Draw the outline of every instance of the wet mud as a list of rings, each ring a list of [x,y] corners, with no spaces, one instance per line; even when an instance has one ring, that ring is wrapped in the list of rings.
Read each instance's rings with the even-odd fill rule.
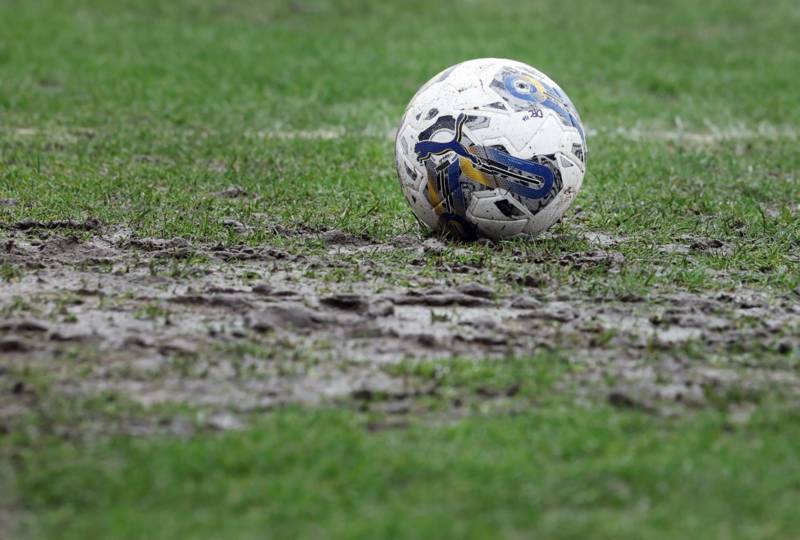
[[[1,260],[20,271],[0,286],[0,380],[3,391],[0,424],[11,427],[40,400],[26,379],[31,373],[46,374],[49,394],[78,399],[114,394],[144,407],[184,405],[200,410],[209,425],[221,429],[240,428],[248,414],[288,404],[352,403],[402,416],[417,411],[414,398],[438,392],[433,381],[397,375],[397,364],[441,359],[537,357],[540,352],[556,355],[569,367],[558,385],[576,400],[604,400],[615,406],[668,414],[714,405],[716,397],[736,392],[744,402],[777,392],[794,395],[800,391],[796,358],[800,340],[800,295],[748,290],[700,293],[678,290],[653,290],[648,297],[601,297],[553,286],[537,276],[535,259],[526,264],[514,286],[497,284],[481,265],[450,266],[437,277],[414,277],[373,254],[405,249],[422,260],[448,248],[440,240],[402,236],[383,243],[337,231],[301,232],[323,242],[325,249],[301,254],[278,248],[194,244],[186,240],[136,238],[130,231],[90,221],[49,223],[23,222],[2,230]],[[622,255],[609,250],[615,239],[601,235],[589,251],[564,255],[564,264],[621,264]],[[517,392],[485,388],[455,402],[506,400]],[[719,249],[725,247],[707,242],[689,249]],[[339,269],[334,280],[322,270]]]

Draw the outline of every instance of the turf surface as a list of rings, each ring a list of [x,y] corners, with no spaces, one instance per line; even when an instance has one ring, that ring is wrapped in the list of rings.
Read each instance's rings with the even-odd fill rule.
[[[798,3],[731,1],[646,3],[566,1],[555,7],[541,2],[331,2],[11,0],[0,3],[0,200],[0,222],[98,219],[106,227],[122,227],[140,237],[181,238],[204,244],[271,246],[310,256],[325,250],[322,241],[290,231],[335,229],[381,242],[418,231],[397,186],[392,163],[392,131],[416,88],[445,66],[471,57],[510,57],[535,65],[562,84],[590,129],[588,173],[575,207],[550,235],[535,242],[446,247],[443,253],[416,268],[412,252],[375,252],[368,257],[398,269],[393,281],[440,273],[442,265],[481,260],[498,286],[515,289],[519,265],[510,258],[523,252],[558,287],[595,295],[646,295],[654,286],[708,294],[745,288],[793,298],[800,283],[800,201],[797,88],[800,74]],[[556,356],[482,365],[458,359],[438,383],[455,390],[425,397],[425,413],[387,431],[386,419],[351,402],[257,413],[242,432],[144,436],[75,433],[70,426],[89,412],[112,424],[121,418],[194,416],[193,410],[150,410],[115,401],[58,401],[35,408],[3,435],[5,498],[0,498],[0,531],[35,537],[430,537],[451,536],[641,537],[791,538],[800,534],[797,518],[800,436],[795,397],[742,387],[669,419],[629,403],[582,402],[557,382],[568,370]],[[531,380],[508,408],[475,406],[454,416],[449,405],[455,396]],[[779,352],[773,342],[740,343],[741,364],[783,365],[795,376],[800,355],[791,343]],[[563,256],[590,249],[588,236],[607,236],[624,265],[564,265]],[[0,279],[13,283],[33,270],[0,257]],[[325,267],[319,279],[345,283],[354,274]],[[708,357],[705,345],[667,353],[680,358]],[[26,385],[47,394],[46,375],[26,373]],[[438,368],[416,365],[394,368],[424,379]],[[227,198],[214,195],[235,184],[252,197]],[[25,392],[6,376],[3,399]],[[166,319],[157,306],[139,316]],[[20,306],[4,303],[4,319]],[[75,357],[95,358],[78,347]]]
[[[116,538],[323,537],[346,538],[469,538],[542,536],[552,538],[792,538],[800,526],[796,510],[799,466],[795,442],[799,434],[796,415],[764,410],[746,426],[733,426],[717,413],[703,413],[683,421],[654,423],[645,416],[605,408],[544,407],[521,415],[492,418],[475,417],[449,425],[370,433],[347,413],[280,411],[245,433],[183,440],[144,441],[129,437],[103,441],[87,449],[69,444],[49,444],[19,459],[20,494],[32,509],[43,510],[34,529],[61,538],[111,537]]]

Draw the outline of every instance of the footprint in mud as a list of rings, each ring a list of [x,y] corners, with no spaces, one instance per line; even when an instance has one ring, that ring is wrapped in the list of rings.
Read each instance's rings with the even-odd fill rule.
[[[436,289],[431,289],[420,292],[410,291],[404,294],[394,295],[387,298],[397,305],[405,305],[440,306],[453,306],[474,307],[491,305],[489,304],[493,303],[484,297],[471,294],[465,294],[465,292]]]
[[[169,298],[170,302],[189,306],[213,308],[222,308],[240,312],[244,312],[253,309],[253,304],[244,299],[240,295],[232,294],[188,294]]]
[[[354,294],[342,293],[320,298],[320,303],[326,306],[342,310],[348,311],[363,312],[367,310],[369,303],[363,296]]]
[[[342,323],[343,321],[295,302],[287,302],[268,306],[260,311],[248,315],[248,326],[258,332],[267,332],[282,329],[307,330],[317,328],[327,324],[336,323]]]

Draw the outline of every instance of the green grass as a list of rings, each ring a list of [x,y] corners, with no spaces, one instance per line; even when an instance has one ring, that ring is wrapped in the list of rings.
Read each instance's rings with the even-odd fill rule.
[[[199,425],[192,435],[127,435],[132,426],[168,426],[180,419],[191,424],[196,413],[189,408],[144,408],[108,392],[86,401],[73,395],[42,400],[20,428],[5,436],[0,479],[14,485],[12,504],[19,533],[32,538],[300,538],[463,538],[543,536],[549,538],[793,538],[800,529],[796,508],[800,492],[800,458],[796,451],[800,430],[796,405],[784,396],[731,393],[715,396],[715,406],[677,416],[655,416],[635,407],[615,407],[593,400],[576,405],[567,373],[580,368],[551,353],[528,358],[486,361],[462,359],[408,363],[387,370],[436,384],[433,393],[410,404],[423,413],[398,424],[392,413],[348,403],[333,409],[284,408],[254,416],[246,430],[218,434]],[[49,395],[48,373],[34,370],[28,374],[26,392]],[[367,403],[378,405],[384,396],[372,395]],[[89,362],[76,348],[74,361]]]
[[[382,241],[418,231],[393,175],[391,132],[416,88],[444,67],[471,57],[511,57],[537,66],[562,84],[592,130],[588,173],[575,207],[547,239],[490,246],[451,246],[414,267],[410,251],[369,254],[396,269],[396,283],[440,273],[442,264],[479,260],[498,287],[515,287],[516,276],[529,272],[593,295],[647,294],[655,286],[701,291],[747,287],[785,293],[800,286],[800,154],[797,150],[800,6],[794,1],[559,2],[427,2],[307,1],[5,0],[0,3],[0,198],[17,201],[0,207],[0,221],[100,218],[105,225],[130,227],[138,237],[184,237],[198,243],[272,245],[303,254],[324,249],[321,241],[284,234],[278,227],[346,230]],[[800,426],[792,399],[761,399],[752,418],[744,425],[731,417],[742,396],[718,395],[719,406],[668,420],[592,402],[581,407],[552,386],[565,368],[556,358],[553,365],[468,359],[397,367],[399,374],[433,380],[447,391],[427,399],[434,413],[402,430],[371,432],[372,415],[344,407],[264,413],[243,433],[173,437],[89,436],[63,429],[94,415],[119,419],[154,413],[94,403],[38,411],[22,433],[0,434],[0,457],[9,457],[3,476],[12,500],[1,498],[25,535],[44,538],[325,537],[774,538],[799,536]],[[779,135],[705,142],[622,139],[614,130],[753,131]],[[471,410],[450,416],[451,397],[511,388],[518,380],[542,382],[522,386],[518,406]],[[622,265],[565,263],[561,257],[595,249],[585,239],[586,231],[615,236]],[[697,238],[720,240],[725,251],[665,252],[663,247]],[[0,283],[20,279],[28,270],[0,260]],[[244,187],[249,196],[230,200],[214,195],[232,184]],[[143,319],[161,320],[170,314],[155,303],[139,313]],[[330,140],[286,138],[303,130],[337,134]],[[317,270],[329,282],[353,279],[353,271]],[[4,318],[28,312],[22,297],[3,311]],[[222,224],[229,217],[253,228],[241,234]],[[756,363],[773,357],[748,343]],[[341,255],[348,264],[362,255]]]
[[[791,538],[800,530],[797,508],[800,466],[795,444],[800,433],[797,415],[777,409],[763,409],[745,425],[732,424],[722,413],[708,412],[677,420],[653,419],[640,413],[619,412],[606,407],[580,408],[555,404],[511,416],[478,416],[434,426],[416,425],[404,430],[368,432],[353,413],[286,410],[272,415],[246,432],[189,439],[145,440],[119,436],[90,446],[45,439],[16,455],[21,495],[36,518],[33,533],[60,538],[264,538],[328,537],[333,538],[467,538],[540,536],[550,538]]]
[[[406,364],[400,371],[438,383],[438,393],[427,405],[439,411],[394,430],[391,413],[361,412],[351,405],[331,410],[285,408],[256,419],[247,430],[220,434],[201,430],[191,436],[154,436],[106,435],[99,438],[85,429],[101,418],[123,428],[146,417],[167,423],[177,415],[190,420],[191,410],[147,410],[106,393],[90,400],[70,399],[50,403],[33,414],[24,428],[7,437],[8,463],[0,468],[0,478],[14,474],[17,498],[25,510],[17,515],[19,530],[34,538],[300,538],[465,538],[541,536],[551,538],[792,538],[800,528],[797,511],[800,469],[796,446],[800,431],[796,408],[784,400],[765,397],[760,406],[733,407],[742,396],[727,396],[724,406],[670,418],[602,404],[576,405],[559,384],[566,370],[573,369],[555,354],[487,363],[463,360]],[[470,406],[470,397],[489,388],[503,392],[510,383],[521,385],[512,412],[479,400]],[[467,402],[458,413],[434,403],[459,396]],[[47,376],[39,372],[28,391],[48,392]]]

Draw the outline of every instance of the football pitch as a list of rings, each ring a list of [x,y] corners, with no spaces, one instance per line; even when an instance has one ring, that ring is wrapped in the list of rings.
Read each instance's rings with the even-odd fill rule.
[[[542,2],[536,1],[179,0],[0,0],[0,538],[800,538],[800,10],[797,1]],[[562,221],[535,239],[459,243],[422,232],[401,193],[394,165],[394,134],[405,107],[420,85],[449,65],[479,57],[511,58],[533,65],[554,78],[575,102],[587,130],[588,166],[581,191]]]

